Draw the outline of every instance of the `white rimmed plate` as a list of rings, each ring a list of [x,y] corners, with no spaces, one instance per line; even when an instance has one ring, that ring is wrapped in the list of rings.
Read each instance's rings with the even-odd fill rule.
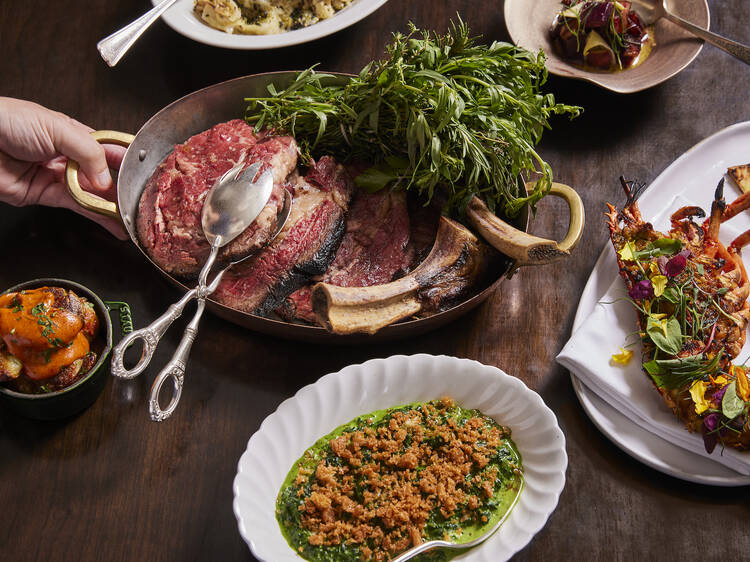
[[[267,562],[297,561],[302,559],[286,543],[275,518],[275,502],[281,484],[294,463],[317,439],[356,417],[376,410],[449,396],[462,406],[478,409],[512,430],[512,437],[522,456],[525,484],[518,503],[502,527],[485,543],[461,555],[457,560],[495,562],[507,559],[524,547],[543,526],[556,506],[565,481],[567,462],[564,437],[553,414],[538,394],[527,388],[524,383],[496,368],[467,359],[419,354],[412,356],[394,356],[347,367],[303,388],[265,419],[260,428],[249,440],[247,449],[240,459],[234,483],[234,509],[240,533],[256,557]]]
[[[162,18],[172,29],[186,37],[211,46],[242,50],[270,49],[294,45],[311,41],[330,35],[361,20],[385,4],[389,0],[355,0],[348,6],[344,8],[331,17],[308,27],[282,33],[269,35],[251,35],[229,34],[213,28],[202,22],[193,12],[193,0],[180,0],[163,14]],[[151,0],[155,6],[161,0]]]
[[[638,460],[659,471],[687,481],[718,486],[737,486],[750,485],[750,477],[739,474],[729,468],[674,445],[635,424],[601,399],[578,379],[571,374],[574,389],[584,410],[598,428],[621,449]],[[705,139],[684,153],[657,177],[639,198],[638,203],[644,217],[653,217],[661,213],[678,193],[706,209],[710,207],[716,185],[728,167],[750,162],[750,121],[730,126]],[[573,333],[582,324],[618,275],[618,267],[613,253],[607,242],[588,280],[581,297],[574,322]],[[731,220],[731,224],[739,232],[750,229],[750,214],[742,213]],[[725,197],[728,202],[739,196],[739,191],[730,179],[725,182]],[[750,341],[740,354],[740,359],[747,357],[750,346]],[[614,349],[623,342],[613,342]],[[673,423],[682,426],[676,417]]]

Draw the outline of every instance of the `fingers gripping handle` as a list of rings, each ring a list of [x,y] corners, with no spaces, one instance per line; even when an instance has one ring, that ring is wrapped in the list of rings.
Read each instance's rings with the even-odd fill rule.
[[[196,295],[199,290],[193,289],[184,295],[182,299],[169,307],[165,313],[145,328],[131,332],[124,338],[120,342],[113,350],[111,365],[111,371],[114,376],[125,379],[132,379],[145,370],[152,358],[159,340],[174,321],[180,317],[185,307]],[[129,371],[124,364],[124,351],[137,340],[143,340],[143,352],[137,364]]]
[[[176,409],[181,396],[184,380],[186,365],[192,345],[197,335],[199,321],[205,307],[205,299],[199,299],[197,310],[193,319],[188,326],[179,345],[172,358],[159,374],[152,385],[149,403],[149,410],[150,416],[153,421],[159,422],[169,418]],[[170,378],[173,383],[172,397],[166,408],[161,409],[159,397],[164,384]]]
[[[79,168],[79,162],[69,159],[66,166],[65,175],[65,182],[71,196],[81,207],[99,214],[117,219],[121,218],[116,203],[103,198],[86,191],[81,187],[78,176]],[[102,130],[92,132],[91,134],[95,140],[101,144],[114,144],[128,148],[135,138],[132,134],[116,131]]]

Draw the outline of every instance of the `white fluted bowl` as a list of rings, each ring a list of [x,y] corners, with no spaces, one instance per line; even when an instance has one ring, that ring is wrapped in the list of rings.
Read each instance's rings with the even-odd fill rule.
[[[518,503],[502,527],[483,544],[462,554],[457,561],[494,562],[507,559],[524,547],[543,526],[556,506],[565,481],[567,462],[564,437],[552,412],[538,395],[519,380],[498,369],[472,360],[422,354],[371,360],[322,377],[315,383],[301,389],[264,420],[260,428],[250,439],[246,450],[240,459],[234,483],[234,510],[241,535],[257,558],[269,562],[301,561],[282,535],[275,517],[275,503],[280,487],[293,464],[316,440],[356,417],[373,411],[418,401],[426,401],[448,396],[464,407],[477,409],[512,430],[512,437],[522,456],[525,484]]]

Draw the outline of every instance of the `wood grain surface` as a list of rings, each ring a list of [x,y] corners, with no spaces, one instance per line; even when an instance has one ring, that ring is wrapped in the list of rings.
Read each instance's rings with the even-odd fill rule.
[[[620,202],[619,174],[649,182],[673,160],[703,138],[730,124],[750,118],[750,68],[707,45],[694,63],[677,76],[654,89],[623,97],[584,83],[551,78],[547,87],[559,100],[585,106],[585,115],[573,122],[557,118],[539,146],[559,180],[577,188],[585,203],[588,222],[580,246],[563,265],[523,269],[477,310],[437,332],[397,343],[348,347],[302,344],[258,335],[206,314],[193,350],[180,407],[174,417],[162,425],[149,422],[146,405],[150,375],[129,383],[110,381],[98,401],[82,414],[61,422],[33,422],[0,409],[0,560],[252,560],[252,555],[240,537],[232,510],[232,480],[248,439],[279,403],[322,375],[374,357],[421,352],[469,357],[501,368],[537,390],[556,414],[567,439],[569,462],[566,487],[548,523],[516,558],[520,560],[744,559],[750,550],[748,489],[719,489],[687,483],[661,474],[632,459],[599,433],[579,406],[567,372],[553,361],[569,335],[580,292],[607,238],[602,214],[605,201]],[[0,2],[0,95],[29,99],[70,115],[93,127],[135,132],[157,110],[190,91],[230,78],[265,71],[302,69],[318,62],[324,70],[353,72],[380,55],[393,30],[407,30],[407,21],[443,32],[457,11],[486,41],[507,39],[501,3],[482,0],[394,0],[353,27],[310,44],[268,52],[228,51],[191,42],[158,21],[115,69],[107,68],[94,48],[97,41],[149,9],[147,0],[98,2],[63,0],[52,2]],[[44,208],[12,208],[0,203],[0,288],[36,277],[58,276],[82,282],[105,299],[129,301],[139,326],[151,321],[179,296],[128,242],[119,242],[96,225],[68,211]],[[713,30],[750,44],[745,0],[710,0]],[[552,198],[541,203],[530,230],[536,234],[561,237],[567,224],[562,204]],[[170,330],[154,362],[163,365],[178,342],[180,327]]]

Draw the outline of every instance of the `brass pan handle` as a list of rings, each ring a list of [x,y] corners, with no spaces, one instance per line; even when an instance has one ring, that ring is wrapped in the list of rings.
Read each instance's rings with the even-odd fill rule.
[[[568,257],[581,238],[584,226],[584,209],[582,201],[576,192],[569,186],[553,182],[549,194],[564,199],[569,207],[569,224],[567,233],[563,240],[559,242],[534,236],[514,228],[489,211],[485,203],[475,196],[466,208],[468,221],[484,239],[499,251],[517,261],[511,271],[523,265],[540,265],[553,262]],[[530,192],[533,188],[534,182],[526,184]]]
[[[115,202],[110,201],[84,190],[80,185],[78,176],[79,164],[76,160],[69,159],[66,166],[65,177],[66,185],[71,196],[81,207],[99,214],[121,220],[117,206]],[[116,131],[104,130],[91,132],[94,139],[101,144],[114,144],[128,148],[135,138],[135,136],[130,134]]]

